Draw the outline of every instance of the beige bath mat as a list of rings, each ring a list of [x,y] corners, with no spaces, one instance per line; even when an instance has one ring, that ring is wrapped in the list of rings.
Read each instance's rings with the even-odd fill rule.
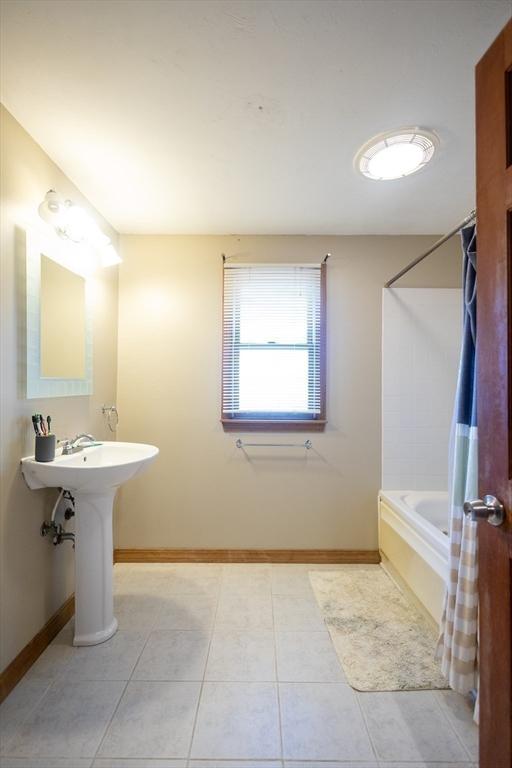
[[[409,601],[380,566],[366,569],[350,568],[334,571],[315,571],[310,573],[310,580],[349,684],[358,691],[386,691],[448,688],[434,657],[437,637],[429,623]]]

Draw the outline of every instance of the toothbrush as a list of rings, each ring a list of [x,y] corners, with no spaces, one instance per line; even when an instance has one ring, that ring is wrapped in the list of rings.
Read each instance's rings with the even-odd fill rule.
[[[43,416],[41,415],[43,414],[39,414],[40,428],[43,436],[46,436],[46,430]]]
[[[48,434],[51,434],[51,418],[49,414],[47,417],[47,422]]]
[[[36,436],[41,436],[41,432],[38,419],[38,415],[34,414],[33,416],[32,414],[32,421],[34,429]]]

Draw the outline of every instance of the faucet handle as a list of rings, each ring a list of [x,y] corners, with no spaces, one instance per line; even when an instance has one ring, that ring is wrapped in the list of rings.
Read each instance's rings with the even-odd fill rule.
[[[60,438],[57,440],[58,446],[62,447],[62,455],[66,455],[69,452],[71,444],[71,440],[68,438]]]

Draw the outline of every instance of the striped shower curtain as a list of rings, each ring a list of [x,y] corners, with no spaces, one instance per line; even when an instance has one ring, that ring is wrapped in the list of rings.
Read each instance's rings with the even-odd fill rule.
[[[462,231],[463,263],[463,290],[464,310],[461,354],[450,448],[450,494],[451,504],[449,572],[438,650],[442,671],[452,688],[463,695],[477,687],[477,633],[478,629],[477,556],[476,524],[463,515],[463,502],[478,497],[476,375],[476,232],[473,224]]]

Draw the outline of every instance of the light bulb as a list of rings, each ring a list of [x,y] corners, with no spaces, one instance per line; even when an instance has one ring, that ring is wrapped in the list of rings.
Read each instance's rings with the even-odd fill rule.
[[[38,213],[43,220],[53,226],[56,226],[62,215],[64,206],[64,202],[55,190],[48,190],[43,201],[38,208]]]
[[[60,228],[62,232],[62,236],[67,238],[76,243],[80,243],[85,241],[91,228],[91,220],[87,213],[80,207],[75,205],[70,201],[66,201],[62,222]]]
[[[424,154],[422,148],[414,144],[404,144],[398,143],[393,145],[387,146],[378,151],[368,162],[368,171],[373,177],[383,179],[394,179],[412,173],[422,165]]]

